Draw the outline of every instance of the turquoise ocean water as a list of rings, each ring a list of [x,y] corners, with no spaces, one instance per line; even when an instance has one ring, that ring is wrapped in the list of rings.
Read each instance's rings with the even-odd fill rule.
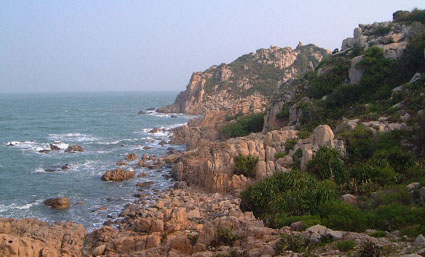
[[[101,175],[109,169],[116,168],[116,161],[125,158],[126,154],[135,152],[140,156],[145,153],[159,155],[164,155],[170,145],[159,146],[160,141],[169,137],[169,133],[161,132],[153,134],[148,132],[155,127],[170,128],[186,123],[191,117],[183,115],[173,115],[150,112],[145,115],[137,115],[140,110],[162,106],[173,102],[177,92],[141,92],[115,93],[66,93],[32,94],[0,94],[0,217],[33,217],[48,221],[70,220],[86,225],[89,230],[98,227],[108,218],[116,218],[125,204],[132,202],[136,199],[133,195],[137,193],[136,184],[142,181],[155,181],[154,186],[141,193],[155,194],[155,190],[167,188],[172,181],[163,177],[169,170],[153,170],[132,168],[138,172],[146,172],[149,176],[122,182],[106,182],[101,180]],[[43,201],[48,198],[59,196],[71,197],[72,207],[66,210],[53,210],[44,206]],[[66,146],[75,144],[82,145],[86,151],[82,153],[64,153]],[[42,153],[38,151],[49,148],[50,143],[58,145],[62,150]],[[104,206],[108,206],[107,211],[92,211]],[[68,164],[69,170],[60,170],[63,164]],[[59,169],[55,172],[45,172],[46,169]],[[150,146],[153,148],[145,151],[143,146]],[[80,205],[75,204],[83,201],[87,203]],[[182,146],[172,146],[181,150]]]

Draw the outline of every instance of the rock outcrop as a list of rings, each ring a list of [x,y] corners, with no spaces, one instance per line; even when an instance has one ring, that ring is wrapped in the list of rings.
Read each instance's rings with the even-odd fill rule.
[[[66,152],[74,153],[75,152],[84,152],[84,148],[82,146],[76,145],[71,145],[73,146],[69,146],[65,151]]]
[[[38,257],[42,256],[49,257],[81,257],[85,238],[87,233],[83,225],[78,225],[72,222],[58,222],[51,225],[49,223],[40,221],[35,219],[22,219],[0,218],[0,256],[7,257]]]
[[[50,207],[54,209],[65,209],[69,208],[70,204],[70,198],[64,197],[61,197],[57,198],[51,198],[44,201],[44,203],[45,205]]]
[[[332,129],[328,125],[323,125],[316,128],[311,136],[306,139],[298,139],[298,132],[291,127],[285,127],[280,130],[271,131],[265,134],[257,133],[245,137],[229,139],[221,142],[211,142],[207,141],[195,148],[186,152],[178,159],[176,164],[173,169],[173,174],[176,179],[180,181],[184,181],[191,185],[199,187],[210,192],[231,192],[237,195],[251,183],[256,180],[262,179],[273,174],[277,171],[287,172],[291,169],[294,162],[294,158],[298,158],[302,169],[305,164],[313,158],[314,154],[320,147],[325,146],[339,150],[343,154],[345,154],[345,148],[344,143],[340,140],[335,139]],[[255,170],[256,174],[255,178],[251,179],[241,175],[234,175],[234,158],[240,155],[252,155],[259,159]],[[292,149],[285,149],[285,143],[291,139],[299,140]],[[276,159],[274,154],[287,152],[287,154],[284,158]],[[303,154],[298,157],[294,157],[297,151]]]
[[[366,49],[370,47],[375,46],[382,48],[386,57],[394,59],[400,58],[406,48],[410,34],[410,27],[404,24],[400,24],[391,22],[374,22],[376,23],[365,25],[360,23],[359,27],[354,29],[353,37],[345,39],[342,44],[341,51],[344,52],[357,46]]]
[[[289,47],[283,48],[273,46],[268,49],[261,49],[241,57],[229,64],[222,64],[218,66],[213,66],[203,72],[197,72],[193,74],[186,89],[178,95],[174,104],[158,109],[159,112],[174,113],[182,113],[198,115],[213,112],[225,111],[229,115],[263,112],[269,101],[270,96],[278,89],[281,84],[289,80],[299,74],[312,69],[330,52],[313,45],[299,46],[295,50]],[[278,77],[274,76],[270,76],[271,73],[280,74]],[[270,73],[266,74],[267,69]]]
[[[119,168],[113,170],[109,170],[102,176],[102,180],[109,181],[122,181],[134,178],[136,174],[136,172],[134,171],[130,171]]]

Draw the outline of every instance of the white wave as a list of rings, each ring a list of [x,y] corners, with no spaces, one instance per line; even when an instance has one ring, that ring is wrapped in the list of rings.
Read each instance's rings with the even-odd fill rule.
[[[30,203],[28,203],[21,205],[16,204],[18,203],[13,203],[9,205],[0,204],[0,213],[13,210],[15,209],[22,210],[28,209],[35,205],[39,204],[41,201],[42,200],[38,200]]]
[[[64,150],[68,148],[69,144],[64,143],[60,141],[55,141],[55,142],[51,144],[55,146],[56,146],[60,149]]]
[[[32,173],[45,173],[46,172],[43,168],[39,167],[35,169]]]
[[[53,139],[54,140],[64,141],[83,142],[90,142],[97,141],[100,139],[92,135],[80,133],[64,133],[62,134],[49,134],[49,138]]]
[[[146,111],[146,115],[148,115],[165,118],[180,118],[191,119],[196,118],[201,116],[190,115],[179,113],[161,113],[154,111]]]
[[[12,142],[7,142],[7,144],[6,145],[24,150],[30,150],[38,152],[44,150],[50,150],[50,148],[49,144],[45,143],[40,143],[42,144],[37,143],[34,141],[10,141]]]

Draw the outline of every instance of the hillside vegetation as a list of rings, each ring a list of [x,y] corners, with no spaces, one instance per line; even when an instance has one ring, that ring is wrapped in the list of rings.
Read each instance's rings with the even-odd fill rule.
[[[250,210],[272,227],[288,226],[297,221],[302,221],[307,227],[316,224],[322,224],[334,229],[361,232],[371,228],[386,231],[400,230],[402,234],[413,236],[425,233],[425,120],[424,116],[425,98],[425,10],[414,10],[410,12],[400,11],[395,13],[391,26],[403,24],[410,26],[410,37],[402,58],[386,58],[383,49],[373,45],[365,49],[357,45],[348,51],[334,54],[324,59],[313,72],[308,72],[289,82],[294,86],[301,88],[301,93],[285,103],[276,117],[284,125],[289,125],[290,109],[296,109],[299,114],[297,128],[307,137],[317,125],[328,124],[334,128],[339,127],[336,137],[343,140],[346,146],[345,153],[326,147],[321,147],[302,171],[294,167],[293,171],[285,173],[280,172],[253,185],[243,192],[241,207],[245,210]],[[384,120],[394,122],[406,122],[407,128],[385,132],[374,131],[360,124],[352,129],[341,127],[341,120],[358,119],[364,121],[373,121]],[[357,83],[350,83],[349,72],[354,68],[362,72],[361,80]],[[377,27],[373,33],[384,36],[391,32],[391,27]],[[352,59],[362,55],[360,60],[353,68]]]

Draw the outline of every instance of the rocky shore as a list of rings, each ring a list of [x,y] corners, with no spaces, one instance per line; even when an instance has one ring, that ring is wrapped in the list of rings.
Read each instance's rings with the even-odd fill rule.
[[[331,229],[321,225],[306,224],[299,220],[278,229],[268,227],[250,211],[244,211],[241,207],[241,193],[250,186],[274,175],[290,172],[294,169],[304,170],[320,150],[326,148],[343,158],[347,153],[349,142],[343,140],[342,133],[350,133],[359,126],[365,130],[367,135],[400,130],[408,127],[411,116],[407,109],[403,109],[401,101],[392,106],[395,110],[390,117],[383,115],[364,115],[360,118],[343,118],[331,124],[315,123],[309,131],[301,131],[301,125],[312,120],[306,106],[313,103],[312,99],[298,94],[311,85],[289,84],[300,74],[307,71],[315,71],[320,76],[333,70],[325,65],[316,67],[330,52],[312,45],[304,46],[300,43],[296,49],[275,47],[264,49],[244,56],[231,63],[212,67],[203,72],[194,73],[185,91],[179,94],[174,104],[159,109],[160,112],[177,112],[202,115],[185,125],[174,129],[170,142],[160,142],[187,145],[187,152],[170,150],[167,156],[140,156],[135,153],[128,154],[124,160],[117,160],[117,168],[105,172],[101,179],[114,182],[147,176],[144,172],[136,173],[130,167],[142,167],[148,169],[171,168],[171,173],[167,175],[175,179],[173,186],[167,190],[157,191],[155,197],[137,189],[149,188],[153,181],[139,182],[135,190],[136,201],[126,206],[119,216],[110,219],[100,228],[88,233],[83,226],[71,222],[50,224],[32,219],[0,219],[0,256],[41,256],[45,257],[114,256],[138,257],[151,256],[233,257],[306,256],[425,256],[425,239],[422,235],[411,237],[404,235],[400,230],[380,231],[369,229],[361,233]],[[371,25],[361,25],[355,29],[353,37],[344,40],[341,51],[335,51],[333,57],[345,56],[360,46],[364,50],[376,46],[382,50],[386,59],[399,59],[407,46],[411,28],[403,24],[376,23]],[[262,129],[246,136],[229,138],[223,136],[222,130],[225,126],[238,123],[237,117],[251,114],[265,113]],[[362,56],[349,57],[347,70],[349,74],[343,83],[353,85],[362,80],[363,71],[358,69],[357,63]],[[235,172],[235,159],[241,156],[256,158],[252,174]],[[357,204],[357,196],[345,192],[336,197],[338,201],[351,207]],[[69,199],[51,199],[44,202],[50,207],[60,209],[69,208]],[[267,80],[265,87],[261,78],[265,75],[256,71],[265,69],[281,75],[278,79]],[[418,181],[407,185],[409,201],[414,189],[421,195],[425,190]],[[404,90],[402,85],[391,90],[394,94]],[[85,151],[73,145],[69,151]],[[274,97],[273,93],[280,91],[279,97]],[[331,171],[329,182],[335,177]],[[315,102],[327,100],[325,96]],[[405,85],[417,82],[413,79]]]

